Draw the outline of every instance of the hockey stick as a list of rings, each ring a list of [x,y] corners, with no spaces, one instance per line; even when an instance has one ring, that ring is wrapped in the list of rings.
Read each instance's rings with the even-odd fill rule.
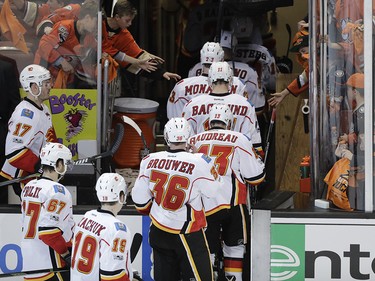
[[[113,156],[120,146],[124,135],[124,128],[122,124],[121,123],[117,123],[116,125],[114,141],[112,147],[107,151],[97,155],[81,159],[74,161],[74,165],[79,165],[94,161],[100,159],[110,156]]]
[[[22,182],[22,181],[38,177],[42,174],[39,173],[35,173],[22,177],[16,178],[9,180],[1,182],[0,183],[0,187],[9,185],[15,183]]]
[[[119,123],[116,125],[114,141],[112,147],[107,151],[97,155],[77,160],[73,162],[73,165],[79,165],[87,163],[110,156],[114,156],[113,155],[118,149],[120,145],[124,135],[124,129],[123,124]],[[0,182],[0,187],[9,185],[15,183],[21,182],[25,180],[37,177],[41,175],[40,173],[36,173],[25,176],[17,178],[2,182]]]
[[[130,118],[124,115],[123,114],[122,119],[126,125],[127,124],[132,127],[132,128],[136,130],[137,134],[138,133],[142,140],[144,147],[144,154],[145,156],[149,154],[150,152],[149,147],[148,149],[147,143],[144,136],[142,131],[138,125]]]
[[[266,142],[265,152],[264,163],[266,166],[266,162],[268,158],[268,156],[270,145],[273,129],[276,117],[276,108],[273,108],[270,123],[269,128],[267,133]]]
[[[265,154],[264,159],[263,161],[265,165],[267,160],[271,141],[273,129],[276,117],[276,108],[273,108],[270,123],[267,134],[266,141]],[[247,199],[249,207],[249,214],[251,209],[255,206],[258,200],[258,186],[254,186],[249,184],[247,184],[248,190],[247,195]]]
[[[135,233],[133,239],[132,244],[130,250],[130,254],[131,262],[133,262],[141,246],[143,237],[142,234],[138,233]]]
[[[11,277],[28,275],[35,274],[46,273],[59,272],[63,272],[71,270],[68,268],[59,268],[55,269],[51,268],[52,269],[46,269],[32,270],[28,271],[16,272],[6,273],[0,274],[0,278]]]
[[[63,272],[71,270],[68,268],[60,268],[54,269],[50,268],[52,269],[43,269],[26,271],[6,273],[0,274],[0,278],[19,276],[20,276],[43,273],[59,272]],[[133,262],[141,246],[143,237],[140,233],[135,233],[130,250],[131,263],[132,262]]]
[[[216,30],[216,34],[215,39],[214,37],[215,42],[220,42],[221,34],[223,19],[223,12],[224,0],[220,0],[219,5],[218,12],[217,23]]]

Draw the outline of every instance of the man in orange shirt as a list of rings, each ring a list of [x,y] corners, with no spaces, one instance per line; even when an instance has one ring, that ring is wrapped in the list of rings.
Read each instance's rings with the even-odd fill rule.
[[[289,51],[297,53],[297,60],[301,65],[304,69],[302,73],[288,85],[289,86],[279,93],[270,94],[272,97],[267,101],[271,107],[276,107],[287,95],[291,94],[297,96],[309,88],[309,69],[308,60],[309,56],[308,37],[308,31],[303,29],[298,31],[295,37],[292,48]]]
[[[75,70],[79,67],[81,62],[80,59],[83,53],[83,48],[89,48],[96,49],[96,44],[93,34],[95,32],[97,25],[97,5],[93,3],[89,3],[81,8],[78,20],[64,20],[55,24],[50,34],[44,35],[41,39],[37,50],[35,54],[34,63],[44,66],[51,72],[52,77],[56,78],[61,69],[68,76],[67,80],[67,84],[73,86]]]
[[[42,65],[48,68],[55,79],[61,69],[67,77],[67,88],[75,88],[74,73],[77,72],[84,73],[87,68],[83,69],[85,66],[82,61],[84,56],[84,50],[92,49],[96,51],[97,45],[95,37],[95,33],[97,26],[97,3],[89,2],[82,5],[77,21],[73,19],[63,20],[56,23],[50,33],[42,36],[40,43],[35,55],[34,62]],[[130,56],[124,56],[125,61],[133,64],[147,71],[152,71],[156,69],[156,64],[145,60],[136,59]],[[96,62],[92,61],[89,69],[94,70]],[[91,78],[94,78],[95,73],[91,72]],[[88,61],[84,63],[90,64]]]

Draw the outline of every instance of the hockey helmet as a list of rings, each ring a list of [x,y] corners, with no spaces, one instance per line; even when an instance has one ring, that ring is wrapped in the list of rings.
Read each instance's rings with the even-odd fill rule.
[[[238,38],[244,38],[249,39],[252,34],[254,25],[252,19],[249,17],[238,17],[240,18],[235,17],[231,22],[231,27],[234,31],[234,33],[237,37]]]
[[[208,75],[210,85],[220,80],[221,80],[230,84],[232,83],[233,71],[229,64],[226,62],[216,62],[211,65]]]
[[[27,66],[21,71],[20,76],[20,82],[23,88],[27,93],[27,91],[31,92],[31,88],[30,87],[31,83],[36,83],[40,89],[42,87],[42,83],[43,81],[51,79],[51,75],[49,71],[45,68],[39,65],[33,64]]]
[[[224,52],[222,48],[219,43],[213,42],[206,42],[202,48],[200,52],[201,58],[201,63],[204,64],[212,64],[213,62],[217,62],[225,60],[224,59]]]
[[[123,177],[117,173],[103,173],[98,179],[95,187],[97,196],[100,202],[115,202],[126,203],[124,202],[120,202],[120,193],[123,192],[126,200],[126,194],[127,187],[125,181]]]
[[[164,138],[168,146],[172,143],[182,143],[187,142],[187,141],[191,134],[191,128],[187,120],[183,118],[171,118],[166,124],[164,130]]]
[[[238,43],[237,37],[234,35],[232,31],[228,31],[224,30],[221,33],[221,35],[220,44],[222,48],[235,49]]]
[[[64,145],[59,143],[54,143],[50,142],[45,144],[41,151],[40,157],[42,165],[46,165],[54,167],[56,172],[61,175],[64,175],[68,169],[71,170],[73,165],[72,160],[72,154],[70,150]],[[56,169],[56,165],[59,159],[62,159],[64,164],[65,168],[64,172],[58,172]]]
[[[232,124],[233,124],[233,114],[229,106],[225,104],[214,104],[211,109],[209,113],[209,118],[210,126],[211,128],[211,122],[215,121],[219,121],[224,123],[228,129],[230,129]]]

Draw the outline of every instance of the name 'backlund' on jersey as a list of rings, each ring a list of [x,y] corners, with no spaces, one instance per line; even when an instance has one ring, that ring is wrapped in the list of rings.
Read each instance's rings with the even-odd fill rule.
[[[192,116],[203,115],[208,115],[213,105],[213,103],[209,103],[211,104],[206,104],[196,105],[192,106]],[[249,107],[244,105],[228,104],[234,116],[244,116],[248,115],[248,111]]]
[[[190,143],[193,144],[194,144],[199,141],[204,141],[215,140],[225,142],[235,143],[237,140],[238,138],[239,137],[228,133],[210,132],[204,132],[206,133],[199,134],[190,138]]]
[[[192,95],[203,94],[210,94],[212,90],[210,86],[207,84],[196,84],[192,85],[189,85],[185,86],[185,96]],[[237,92],[238,86],[239,85],[232,85],[231,88],[230,93],[233,94]]]

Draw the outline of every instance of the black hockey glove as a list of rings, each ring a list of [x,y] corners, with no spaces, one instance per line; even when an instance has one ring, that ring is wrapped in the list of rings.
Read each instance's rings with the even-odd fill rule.
[[[65,262],[66,263],[66,267],[70,268],[71,266],[71,251],[68,251],[62,255],[61,256]]]

